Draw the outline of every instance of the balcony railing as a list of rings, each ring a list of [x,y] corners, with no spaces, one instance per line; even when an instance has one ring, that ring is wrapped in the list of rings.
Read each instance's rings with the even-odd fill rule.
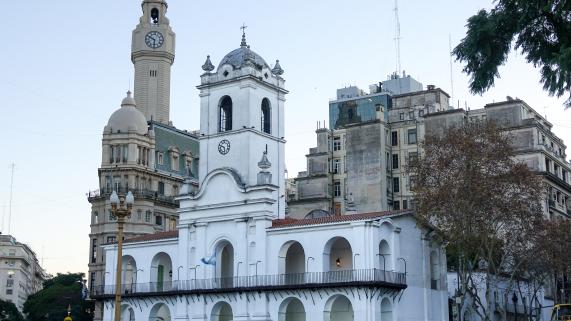
[[[155,191],[148,189],[137,189],[120,186],[116,188],[102,188],[98,190],[94,191],[89,191],[87,194],[88,200],[91,201],[98,198],[108,198],[109,196],[114,190],[118,193],[126,194],[130,190],[136,198],[143,198],[165,203],[174,206],[178,206],[178,202],[174,198],[174,196],[167,196]]]
[[[364,269],[360,270],[350,270],[323,272],[314,272],[290,274],[247,276],[225,278],[197,279],[163,282],[123,284],[121,288],[121,293],[126,296],[172,294],[198,294],[228,292],[241,292],[267,290],[282,290],[337,287],[342,286],[379,286],[397,289],[403,289],[407,287],[405,274],[401,273],[376,269]],[[91,296],[95,298],[109,297],[115,295],[115,285],[108,285],[104,286],[96,286],[91,289]]]

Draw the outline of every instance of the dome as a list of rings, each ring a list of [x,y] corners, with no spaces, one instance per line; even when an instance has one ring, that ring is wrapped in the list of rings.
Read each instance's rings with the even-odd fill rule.
[[[256,69],[261,70],[265,67],[271,69],[264,59],[259,55],[250,49],[250,45],[247,45],[245,37],[245,33],[243,33],[240,48],[234,50],[227,54],[220,62],[219,67],[225,64],[230,64],[236,69],[243,67],[249,63],[253,64]]]
[[[124,98],[121,104],[121,108],[115,111],[111,116],[106,127],[111,130],[112,133],[122,132],[120,133],[126,133],[130,131],[134,131],[137,133],[143,135],[148,133],[148,126],[146,118],[136,107],[136,103],[129,90],[126,98]]]

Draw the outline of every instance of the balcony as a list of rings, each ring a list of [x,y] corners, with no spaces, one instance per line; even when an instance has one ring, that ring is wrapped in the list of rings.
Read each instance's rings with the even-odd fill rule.
[[[124,284],[121,291],[123,296],[157,296],[166,295],[223,293],[234,292],[242,292],[288,290],[306,289],[329,288],[348,286],[373,286],[389,288],[396,290],[401,290],[407,287],[405,274],[401,273],[376,269],[363,269],[361,270],[353,270],[272,275],[244,276],[227,278],[197,279],[164,282],[160,283],[146,283]],[[113,298],[115,291],[115,285],[107,285],[105,286],[96,286],[91,289],[91,297],[95,299]]]
[[[114,190],[121,194],[121,193],[125,194],[130,190],[136,198],[139,198],[153,201],[167,206],[178,207],[179,203],[174,198],[174,196],[168,196],[158,193],[158,191],[154,191],[149,189],[132,189],[123,187],[113,188],[114,189],[106,188],[102,188],[98,190],[94,191],[90,191],[87,193],[88,201],[91,202],[95,200],[108,199],[111,194]]]

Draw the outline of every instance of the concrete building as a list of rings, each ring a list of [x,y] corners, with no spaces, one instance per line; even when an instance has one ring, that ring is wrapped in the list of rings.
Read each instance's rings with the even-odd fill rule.
[[[41,266],[34,251],[27,245],[19,242],[11,235],[0,235],[0,299],[14,303],[21,313],[23,309],[23,305],[29,296],[39,291],[43,288],[43,282],[50,277]]]
[[[381,212],[330,217],[320,217],[297,220],[285,217],[284,136],[285,81],[282,77],[283,71],[278,62],[272,68],[248,46],[244,33],[240,47],[224,56],[216,70],[208,58],[199,86],[201,101],[201,119],[199,187],[194,191],[191,177],[186,177],[177,199],[180,203],[179,220],[176,230],[126,239],[122,254],[123,303],[120,307],[123,320],[196,320],[223,321],[236,320],[281,321],[322,320],[329,321],[448,320],[448,311],[446,277],[446,258],[442,243],[430,228],[419,227],[411,211]],[[104,245],[105,265],[105,285],[93,287],[92,297],[103,303],[105,321],[112,321],[117,251],[114,244]]]
[[[406,170],[409,159],[418,155],[418,142],[422,139],[424,132],[424,120],[428,114],[449,110],[449,96],[441,89],[430,86],[425,90],[395,94],[384,90],[386,83],[397,86],[399,81],[406,85],[401,88],[423,88],[421,84],[408,75],[405,79],[394,76],[380,85],[370,85],[371,92],[367,94],[355,87],[339,89],[337,99],[329,102],[329,118],[332,129],[317,128],[317,147],[311,149],[307,157],[307,171],[299,173],[294,180],[296,184],[296,193],[288,193],[288,216],[300,218],[316,213],[340,215],[348,213],[406,209],[411,208],[413,199],[410,189],[410,178]]]
[[[166,16],[167,2],[160,0],[143,0],[142,5],[143,12],[138,25],[133,32],[131,56],[135,71],[134,99],[129,91],[118,110],[113,113],[103,131],[101,165],[98,170],[99,184],[95,190],[88,193],[88,200],[91,204],[91,220],[88,281],[90,287],[96,284],[101,285],[105,278],[105,257],[101,249],[102,245],[115,242],[117,233],[116,218],[112,215],[109,197],[113,191],[120,193],[132,192],[136,198],[132,213],[125,225],[124,233],[126,238],[176,229],[179,203],[175,198],[179,193],[185,176],[189,180],[191,186],[197,186],[199,170],[199,147],[197,134],[175,128],[170,119],[170,69],[174,59],[175,35]],[[96,305],[95,320],[101,320],[101,305]]]

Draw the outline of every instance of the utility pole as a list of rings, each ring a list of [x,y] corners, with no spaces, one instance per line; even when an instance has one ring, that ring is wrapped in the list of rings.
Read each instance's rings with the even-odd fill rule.
[[[7,229],[9,236],[11,232],[11,222],[12,210],[13,190],[14,172],[15,168],[15,164],[16,163],[12,162],[11,167],[11,178],[10,191],[9,206],[8,225]]]

